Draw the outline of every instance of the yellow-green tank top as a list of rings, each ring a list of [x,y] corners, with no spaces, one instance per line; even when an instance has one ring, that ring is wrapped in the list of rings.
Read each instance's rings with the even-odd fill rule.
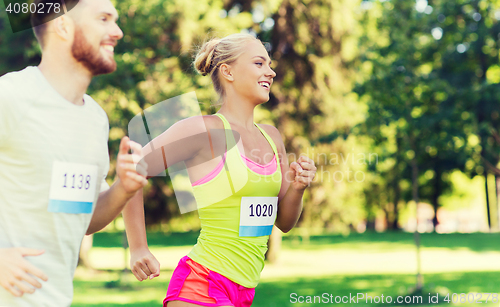
[[[280,190],[282,177],[279,158],[276,147],[270,136],[262,128],[255,124],[270,144],[276,158],[277,168],[275,172],[269,175],[261,175],[248,168],[241,156],[237,146],[229,123],[222,114],[215,114],[223,121],[225,132],[227,153],[223,169],[210,181],[193,187],[193,191],[197,204],[199,216],[201,223],[201,231],[196,244],[188,255],[193,260],[245,287],[250,288],[256,287],[259,281],[261,272],[264,266],[264,257],[267,250],[268,235],[254,236],[240,236],[240,209],[243,198],[256,197],[277,197]],[[254,210],[251,206],[252,214],[258,214]],[[261,207],[261,214],[264,212]]]

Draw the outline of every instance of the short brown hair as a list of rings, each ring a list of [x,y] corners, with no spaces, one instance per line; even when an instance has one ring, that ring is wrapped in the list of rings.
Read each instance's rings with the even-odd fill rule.
[[[62,15],[66,12],[70,10],[78,4],[79,0],[33,0],[33,2],[36,6],[36,11],[31,14],[30,18],[34,33],[36,37],[42,48],[43,48],[44,41],[43,39],[47,28],[46,23]],[[55,4],[59,4],[61,8],[60,12],[57,14],[53,8]],[[46,6],[49,3],[53,4],[50,7]]]

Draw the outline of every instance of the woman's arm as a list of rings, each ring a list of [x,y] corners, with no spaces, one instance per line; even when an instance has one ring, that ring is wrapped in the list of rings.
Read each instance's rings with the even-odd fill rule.
[[[314,178],[316,172],[316,168],[313,160],[303,155],[298,158],[296,162],[292,162],[289,167],[285,147],[279,132],[275,127],[266,125],[270,135],[276,144],[279,157],[282,174],[282,182],[280,191],[278,197],[278,208],[277,217],[275,224],[280,230],[286,233],[292,229],[296,224],[302,211],[302,198],[305,190],[310,184]]]
[[[212,127],[212,122],[210,117],[205,116],[203,117],[194,117],[186,119],[175,124],[149,143],[142,149],[145,154],[144,159],[148,166],[147,173],[148,177],[153,177],[166,170],[168,167],[190,159],[197,155],[204,148],[209,147],[208,138],[208,132]],[[141,189],[132,197],[122,212],[125,224],[127,239],[129,243],[131,258],[130,263],[131,269],[136,278],[140,281],[150,278],[151,279],[158,276],[160,272],[160,264],[150,251],[148,247],[145,225],[144,210],[143,190]]]
[[[281,199],[278,204],[278,209],[277,218],[275,223],[277,227],[285,233],[291,230],[296,224],[302,211],[302,199],[304,191],[310,184],[314,178],[316,170],[313,160],[305,156],[301,155],[297,161],[298,162],[292,162],[285,172],[283,174],[282,189],[287,192]],[[288,164],[287,158],[285,163]]]
[[[132,272],[137,279],[141,281],[159,276],[160,272],[160,265],[158,261],[150,251],[148,247],[145,225],[143,198],[143,191],[141,189],[132,197],[122,212],[126,228],[126,233],[131,255],[130,261],[130,265]]]
[[[165,171],[168,167],[172,167],[178,163],[194,158],[202,149],[210,148],[209,137],[209,130],[214,128],[214,120],[213,116],[196,116],[177,122],[164,132],[143,147],[143,160],[148,164],[148,172],[147,177],[154,177]]]

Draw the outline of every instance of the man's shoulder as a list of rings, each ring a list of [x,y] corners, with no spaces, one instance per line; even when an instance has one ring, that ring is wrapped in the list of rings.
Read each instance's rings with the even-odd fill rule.
[[[36,87],[36,69],[39,68],[29,66],[22,70],[18,71],[10,72],[4,75],[0,76],[0,96],[6,97],[7,96],[15,96],[17,97],[21,95],[31,94],[35,91]]]
[[[86,94],[85,93],[84,98],[85,102],[92,111],[93,112],[102,119],[108,121],[108,117],[106,113],[99,103],[96,102],[90,95]]]
[[[0,84],[3,85],[25,85],[27,82],[32,81],[35,77],[34,75],[36,72],[37,67],[29,66],[21,70],[10,72],[0,76]]]
[[[34,73],[33,68],[36,69],[36,67],[28,67],[22,70],[8,73],[0,77],[0,108],[4,116],[11,116],[15,113],[22,113],[24,109],[24,102],[32,95],[36,95],[36,91],[33,87]]]

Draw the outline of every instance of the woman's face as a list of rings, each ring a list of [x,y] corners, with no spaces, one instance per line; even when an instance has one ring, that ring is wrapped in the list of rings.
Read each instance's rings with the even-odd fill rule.
[[[248,42],[244,48],[245,50],[241,56],[236,61],[230,65],[232,74],[234,79],[233,84],[235,91],[240,95],[258,103],[258,104],[266,102],[269,100],[270,89],[276,74],[270,67],[271,61],[266,50],[260,41],[254,40],[255,41]]]

